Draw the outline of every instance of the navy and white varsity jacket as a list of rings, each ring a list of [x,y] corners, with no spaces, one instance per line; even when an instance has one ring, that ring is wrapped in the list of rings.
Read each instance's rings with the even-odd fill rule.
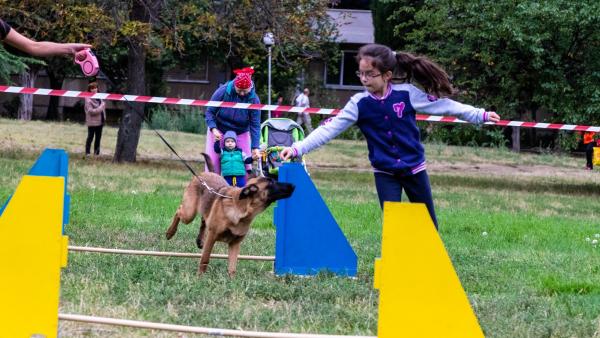
[[[479,124],[488,121],[488,114],[483,110],[445,98],[441,99],[428,94],[411,84],[399,84],[389,85],[384,96],[379,98],[366,91],[354,95],[339,114],[330,121],[315,130],[306,138],[302,141],[294,143],[293,148],[298,155],[305,154],[329,141],[355,123],[366,137],[369,154],[369,159],[375,171],[397,174],[412,175],[426,169],[424,149],[420,141],[420,133],[416,123],[416,111],[434,115],[452,115],[468,122]]]

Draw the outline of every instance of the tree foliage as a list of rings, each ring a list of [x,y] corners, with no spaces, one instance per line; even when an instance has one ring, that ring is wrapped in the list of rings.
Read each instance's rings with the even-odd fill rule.
[[[494,105],[505,118],[513,118],[524,112],[535,112],[542,109],[554,114],[553,120],[575,123],[600,124],[600,19],[600,2],[594,0],[572,1],[563,0],[533,1],[514,1],[506,0],[488,1],[444,0],[440,1],[426,0],[414,13],[412,17],[415,27],[405,35],[401,32],[403,25],[397,25],[396,37],[406,37],[408,50],[425,54],[444,65],[466,101],[489,107]],[[405,15],[406,7],[413,1],[395,1],[399,6],[393,15]]]

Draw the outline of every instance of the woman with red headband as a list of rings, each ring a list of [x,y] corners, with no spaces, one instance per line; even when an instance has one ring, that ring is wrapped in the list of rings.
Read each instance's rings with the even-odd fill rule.
[[[234,131],[237,135],[237,146],[245,153],[252,153],[252,158],[257,159],[260,155],[260,110],[254,109],[237,109],[225,107],[210,107],[206,109],[205,118],[208,129],[205,151],[211,158],[216,172],[220,174],[220,162],[218,154],[215,153],[214,146],[215,141],[221,141],[221,147],[223,147],[223,134],[228,131]],[[255,92],[254,84],[251,77],[254,72],[253,68],[248,67],[234,70],[236,77],[218,88],[211,97],[211,101],[222,101],[240,103],[260,104],[260,101]],[[251,164],[246,167],[251,170]]]

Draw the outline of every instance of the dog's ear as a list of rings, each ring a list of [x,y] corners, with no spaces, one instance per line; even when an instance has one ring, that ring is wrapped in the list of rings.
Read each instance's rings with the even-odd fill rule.
[[[258,192],[259,190],[258,186],[254,184],[252,184],[243,188],[240,194],[239,200],[240,199],[244,199],[250,197]]]

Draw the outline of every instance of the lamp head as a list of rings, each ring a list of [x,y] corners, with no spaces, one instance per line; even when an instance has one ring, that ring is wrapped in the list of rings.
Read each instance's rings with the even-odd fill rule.
[[[271,32],[266,32],[263,37],[263,42],[267,47],[271,47],[275,43],[275,39],[273,33]]]

